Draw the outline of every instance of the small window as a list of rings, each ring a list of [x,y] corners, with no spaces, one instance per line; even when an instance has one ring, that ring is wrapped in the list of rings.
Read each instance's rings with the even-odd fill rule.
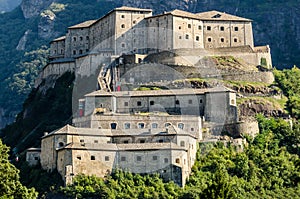
[[[128,140],[124,140],[123,142],[124,144],[128,144],[130,142]]]
[[[135,21],[134,19],[133,24],[136,24],[136,20]]]
[[[182,36],[179,36],[179,39],[182,39]]]
[[[165,127],[171,126],[171,123],[165,123]]]
[[[91,160],[95,160],[95,156],[91,156]]]
[[[125,15],[121,15],[121,18],[125,18]]]
[[[178,158],[176,158],[175,162],[178,164],[180,164],[180,159]]]
[[[199,41],[199,36],[196,36],[196,41]]]
[[[181,26],[179,26],[178,29],[181,30]]]
[[[121,161],[126,161],[126,157],[124,156],[122,156],[121,159]]]
[[[180,144],[181,147],[185,147],[185,142],[183,141],[181,141]]]
[[[124,102],[124,106],[128,106],[130,104],[128,102]]]
[[[199,25],[198,28],[198,30],[201,30],[202,28],[203,27]]]
[[[183,129],[184,128],[184,124],[182,123],[178,123],[178,128]]]
[[[192,100],[190,98],[188,101],[188,104],[192,104]]]
[[[76,55],[76,50],[73,50],[73,55]]]
[[[130,123],[125,123],[124,126],[125,129],[130,129]]]
[[[238,40],[237,38],[234,38],[234,41],[235,43],[239,41]]]
[[[122,23],[121,28],[125,28],[125,24],[123,24]]]
[[[58,51],[54,50],[54,54],[58,53],[56,52]]]
[[[81,138],[80,143],[84,143],[84,140],[82,139]]]
[[[189,39],[189,35],[187,33],[185,36],[186,39]]]
[[[86,49],[86,52],[89,52],[89,49]]]
[[[79,38],[81,42],[83,39],[83,37],[81,36]]]
[[[223,44],[225,40],[224,39],[224,38],[221,38],[220,40]]]
[[[209,42],[212,42],[212,38],[208,37],[210,38],[207,38],[208,43]]]
[[[73,41],[75,42],[77,40],[76,37],[73,37]]]
[[[234,27],[234,31],[238,31],[240,29],[238,27]]]
[[[232,106],[233,105],[235,104],[235,100],[233,98],[231,101]]]
[[[191,128],[191,131],[194,131],[194,128]]]
[[[204,100],[200,99],[200,103],[203,103],[203,101]]]
[[[151,106],[154,105],[154,101],[150,101],[150,104]]]
[[[86,36],[86,40],[89,40],[89,36]]]
[[[83,50],[79,50],[79,54],[83,54]]]
[[[168,158],[164,158],[164,163],[168,163]]]
[[[138,123],[138,128],[142,129],[146,126],[145,125],[144,123]]]
[[[125,43],[123,43],[120,45],[124,48],[125,47]]]
[[[207,30],[210,31],[211,31],[211,26],[207,26]]]
[[[164,141],[165,140],[161,139],[160,138],[159,143],[163,143]]]
[[[98,140],[94,140],[94,143],[98,143]]]
[[[39,160],[39,157],[34,157],[34,160]]]
[[[137,104],[137,106],[141,106],[142,105],[141,101],[138,101]]]
[[[178,101],[177,99],[175,102],[176,105],[179,105],[180,103],[179,99]]]
[[[224,26],[221,26],[220,29],[220,31],[224,31]]]
[[[105,161],[109,161],[109,156],[105,156]]]
[[[152,123],[152,128],[158,128],[158,124],[156,123]]]
[[[81,156],[77,156],[77,159],[80,160],[81,160]]]
[[[62,147],[64,146],[64,143],[63,142],[59,142],[59,145],[57,146]]]
[[[191,28],[191,24],[188,24],[188,28]]]
[[[117,127],[117,123],[111,123],[110,126],[111,124],[111,129],[116,129]]]
[[[141,156],[137,156],[136,159],[137,161],[141,161],[142,159],[142,157]]]
[[[153,156],[152,158],[155,162],[158,158],[158,156]]]
[[[141,143],[145,143],[145,139],[141,139],[140,142]]]

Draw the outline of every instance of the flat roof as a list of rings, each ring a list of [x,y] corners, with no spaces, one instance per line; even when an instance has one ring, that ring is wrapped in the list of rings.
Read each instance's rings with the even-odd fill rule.
[[[200,89],[189,89],[191,88],[183,89],[161,90],[157,90],[137,91],[129,91],[109,92],[103,91],[101,90],[95,91],[84,96],[89,97],[96,96],[94,97],[101,96],[108,96],[123,97],[127,97],[150,96],[167,96],[180,95],[203,94],[213,92],[232,92],[232,91],[225,87],[214,87],[216,88]]]

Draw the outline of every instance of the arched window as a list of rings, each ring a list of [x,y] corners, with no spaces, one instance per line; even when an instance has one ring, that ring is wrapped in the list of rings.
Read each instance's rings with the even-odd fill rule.
[[[185,147],[185,142],[183,141],[181,141],[180,144],[181,147]]]
[[[178,123],[178,128],[183,129],[184,128],[184,124],[182,123]]]
[[[116,129],[117,127],[117,123],[111,123],[110,126],[111,124],[111,129]]]
[[[63,142],[59,142],[58,146],[61,147],[65,146],[64,145],[64,143]]]
[[[158,128],[158,124],[156,123],[152,123],[152,128]]]

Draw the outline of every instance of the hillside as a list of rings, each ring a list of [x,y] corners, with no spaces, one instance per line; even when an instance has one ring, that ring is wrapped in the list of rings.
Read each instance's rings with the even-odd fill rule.
[[[16,7],[21,3],[21,0],[0,0],[0,13],[2,13],[7,12],[12,10]]]

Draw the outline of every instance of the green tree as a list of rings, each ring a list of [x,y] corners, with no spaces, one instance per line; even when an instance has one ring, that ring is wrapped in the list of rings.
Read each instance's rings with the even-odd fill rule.
[[[8,157],[9,148],[3,144],[1,140],[0,141],[0,198],[3,199],[30,199],[37,198],[37,193],[33,188],[29,189],[22,185],[19,180],[19,172],[14,165],[12,165],[9,161]]]

